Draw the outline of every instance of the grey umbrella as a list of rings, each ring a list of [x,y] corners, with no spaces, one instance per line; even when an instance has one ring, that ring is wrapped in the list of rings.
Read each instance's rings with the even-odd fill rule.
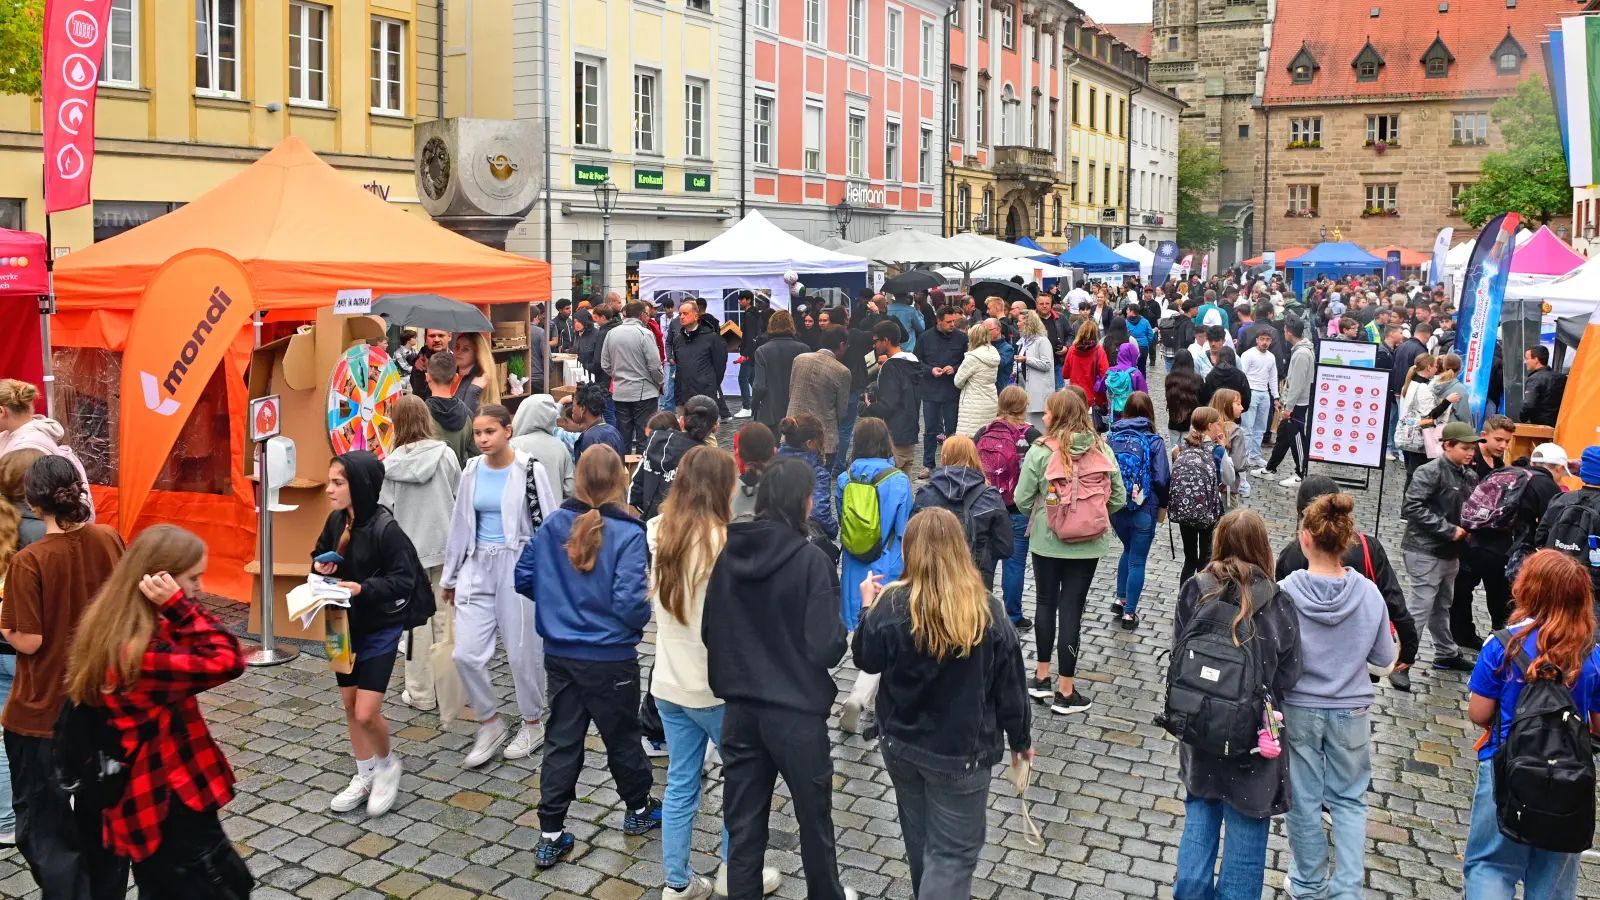
[[[381,316],[392,326],[407,326],[453,332],[491,333],[495,329],[487,317],[477,308],[469,304],[432,294],[401,294],[381,296],[373,302],[372,313]]]

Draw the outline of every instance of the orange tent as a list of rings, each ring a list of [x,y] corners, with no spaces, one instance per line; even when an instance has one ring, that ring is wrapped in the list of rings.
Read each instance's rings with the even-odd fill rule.
[[[237,259],[249,274],[259,310],[308,320],[317,308],[331,305],[338,290],[371,288],[373,293],[429,291],[474,304],[549,300],[551,279],[549,264],[489,248],[378,199],[320,160],[297,137],[289,137],[238,175],[177,210],[123,234],[63,257],[54,268],[59,312],[52,324],[58,414],[88,468],[100,522],[117,520],[117,444],[122,358],[135,308],[147,283],[167,260],[184,250],[211,247]],[[249,327],[232,336],[229,351],[184,426],[165,469],[139,515],[135,530],[160,522],[183,524],[210,544],[212,590],[241,600],[250,597],[251,584],[242,567],[256,557],[253,485],[245,479],[247,374],[255,335]]]
[[[1281,269],[1288,262],[1308,252],[1308,248],[1300,247],[1288,247],[1276,251],[1275,265]],[[1246,260],[1241,264],[1248,268],[1263,264],[1265,255],[1259,255]]]
[[[1392,245],[1384,247],[1375,248],[1368,251],[1374,256],[1386,260],[1390,251],[1398,250],[1401,254],[1400,261],[1402,268],[1419,268],[1432,259],[1431,255],[1398,246]]]

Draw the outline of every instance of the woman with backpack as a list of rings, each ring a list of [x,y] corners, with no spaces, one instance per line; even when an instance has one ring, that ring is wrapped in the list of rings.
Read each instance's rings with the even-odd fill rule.
[[[1139,351],[1136,344],[1125,343],[1119,348],[1116,365],[1110,368],[1095,385],[1096,394],[1104,393],[1107,398],[1110,419],[1114,420],[1121,416],[1130,395],[1135,392],[1148,393],[1148,385],[1142,372],[1138,370]]]
[[[421,567],[428,572],[431,593],[437,595],[443,568],[450,518],[462,472],[454,452],[447,443],[436,439],[433,422],[425,400],[408,394],[398,399],[393,411],[394,445],[384,460],[385,475],[378,503],[389,510],[413,545]],[[432,616],[426,624],[410,630],[406,640],[405,685],[400,701],[413,708],[426,711],[437,708],[429,649],[434,644],[451,638],[449,612]]]
[[[859,622],[861,603],[860,584],[870,575],[880,575],[886,583],[899,578],[903,567],[901,544],[914,502],[909,478],[895,468],[888,430],[882,419],[867,417],[858,421],[852,445],[852,460],[846,471],[839,476],[836,500],[840,514],[840,541],[843,551],[840,581],[842,619],[847,630],[854,631]],[[878,677],[861,672],[840,714],[840,727],[847,732],[860,732],[860,716],[876,694]]]
[[[1196,370],[1192,353],[1186,349],[1179,349],[1174,356],[1164,383],[1164,397],[1167,411],[1169,431],[1172,445],[1177,448],[1189,430],[1189,417],[1200,404],[1198,398],[1201,383]]]
[[[840,587],[827,556],[805,538],[813,479],[809,467],[797,460],[779,459],[768,468],[758,488],[756,521],[730,524],[706,590],[703,616],[709,687],[724,704],[721,747],[724,763],[723,817],[728,831],[728,896],[748,900],[760,896],[776,777],[781,774],[792,797],[788,811],[797,822],[806,884],[804,895],[812,900],[841,900],[854,894],[840,884],[832,816],[833,768],[827,721],[837,690],[830,669],[842,660],[848,636],[837,611]],[[887,447],[887,430],[878,419],[864,418],[857,427],[858,443],[864,427],[877,450]]]
[[[833,499],[833,479],[823,460],[824,429],[817,417],[809,413],[799,413],[782,419],[778,427],[783,442],[777,451],[778,458],[795,458],[811,466],[815,480],[812,509],[809,518],[828,538],[838,535],[839,519]]]
[[[349,631],[355,659],[351,672],[336,674],[357,771],[346,788],[331,799],[330,808],[336,812],[348,812],[364,806],[369,816],[382,815],[396,800],[401,773],[400,760],[391,753],[389,725],[383,714],[383,702],[395,663],[410,600],[416,589],[420,565],[412,544],[390,511],[378,503],[385,476],[384,464],[372,452],[363,450],[335,456],[330,467],[326,491],[332,508],[311,553],[315,573],[335,580],[350,592]]]
[[[466,462],[451,519],[442,584],[444,601],[455,606],[456,646],[453,655],[467,699],[479,719],[474,742],[462,763],[465,768],[477,768],[493,756],[509,731],[498,715],[499,697],[490,679],[489,667],[498,634],[506,649],[522,725],[502,755],[509,760],[529,757],[537,741],[545,699],[544,649],[535,625],[535,607],[515,590],[516,568],[524,547],[558,505],[543,466],[510,448],[510,415],[501,405],[482,406],[472,421],[474,439],[481,455]]]
[[[1293,860],[1288,881],[1293,894],[1300,897],[1326,896],[1343,900],[1362,898],[1367,817],[1364,796],[1372,775],[1370,708],[1376,694],[1369,673],[1379,677],[1392,671],[1397,649],[1382,595],[1376,585],[1343,561],[1357,537],[1352,497],[1336,493],[1317,498],[1302,512],[1297,540],[1308,566],[1292,572],[1279,583],[1295,607],[1302,643],[1317,650],[1304,658],[1302,675],[1282,700],[1285,729],[1289,735],[1290,778],[1293,797],[1286,824]],[[1328,875],[1329,845],[1321,814],[1325,807],[1330,811],[1335,862],[1332,878]]]
[[[543,640],[550,709],[539,782],[540,796],[538,814],[541,837],[534,851],[536,867],[551,868],[572,852],[576,841],[563,827],[583,768],[586,736],[592,721],[601,737],[616,791],[625,805],[623,833],[642,836],[662,823],[662,804],[651,796],[652,768],[643,748],[640,721],[640,675],[636,648],[651,617],[648,598],[649,556],[645,526],[624,503],[627,469],[612,447],[597,445],[586,449],[577,462],[573,495],[547,518],[521,552],[515,571],[517,593],[533,602],[537,632]]]
[[[1155,429],[1153,404],[1147,392],[1135,391],[1128,399],[1121,418],[1112,424],[1107,436],[1107,443],[1114,454],[1128,493],[1127,505],[1111,516],[1111,525],[1123,547],[1117,565],[1116,600],[1110,608],[1124,630],[1136,630],[1140,620],[1136,610],[1144,588],[1146,563],[1159,521],[1165,519],[1170,479],[1170,460],[1165,442]]]
[[[986,481],[998,490],[1006,507],[1011,527],[1013,551],[1002,563],[1002,596],[1007,615],[1020,633],[1031,629],[1033,622],[1023,615],[1022,596],[1028,561],[1028,517],[1017,508],[1014,492],[1020,474],[1022,461],[1028,448],[1044,434],[1029,423],[1031,397],[1024,388],[1013,385],[1000,392],[998,400],[998,417],[979,432],[975,443]]]
[[[1281,751],[1293,735],[1277,734],[1274,710],[1302,675],[1301,643],[1294,605],[1268,574],[1273,562],[1265,522],[1254,510],[1240,508],[1223,516],[1215,529],[1216,555],[1202,572],[1182,585],[1174,618],[1174,641],[1164,725],[1179,738],[1180,775],[1185,789],[1185,823],[1178,854],[1173,900],[1260,900],[1271,820],[1290,808],[1289,759]],[[1203,701],[1211,708],[1237,709],[1238,715],[1181,716],[1174,706],[1198,708]],[[1219,679],[1212,695],[1197,686],[1211,683],[1218,665],[1226,662],[1231,678]],[[1266,688],[1265,698],[1252,695],[1257,684]],[[1184,651],[1191,643],[1205,652]],[[1220,878],[1215,875],[1221,844]]]
[[[975,435],[978,430],[994,418],[997,401],[996,376],[1000,361],[999,351],[991,344],[991,335],[987,325],[979,324],[968,329],[968,349],[955,375],[955,386],[960,391],[956,434],[967,436]]]
[[[1600,734],[1600,650],[1595,647],[1596,625],[1590,576],[1582,563],[1558,550],[1541,549],[1524,562],[1513,587],[1518,620],[1486,641],[1469,680],[1469,719],[1486,730],[1477,747],[1478,773],[1463,869],[1465,895],[1476,900],[1511,900],[1520,881],[1524,897],[1572,900],[1576,895],[1581,853],[1591,845],[1594,819],[1593,766],[1588,734]],[[1540,774],[1518,782],[1499,783],[1507,771],[1532,771]]]
[[[1429,461],[1420,420],[1429,413],[1433,404],[1432,380],[1439,370],[1438,360],[1432,354],[1420,353],[1407,372],[1400,398],[1395,437],[1396,446],[1402,451],[1406,470],[1406,484],[1408,488],[1416,469]]]
[[[1208,404],[1221,416],[1217,437],[1219,444],[1226,449],[1232,465],[1232,479],[1223,481],[1227,504],[1230,510],[1238,505],[1241,497],[1248,495],[1249,485],[1246,474],[1249,454],[1249,433],[1239,424],[1246,406],[1240,393],[1230,388],[1216,390]]]
[[[885,677],[878,705],[884,736],[883,755],[895,792],[914,896],[925,900],[966,900],[972,896],[972,876],[985,842],[991,773],[1009,743],[1014,764],[1032,763],[1031,720],[1019,639],[962,554],[965,530],[957,517],[943,509],[931,509],[914,517],[907,528],[905,576],[885,586],[871,580],[862,590],[870,608],[852,639],[852,655],[859,667]]]
[[[1084,319],[1071,346],[1067,351],[1063,367],[1063,375],[1068,383],[1082,388],[1089,395],[1109,367],[1107,355],[1100,345],[1100,330],[1094,319],[1090,317]],[[1106,401],[1105,394],[1096,392],[1091,395],[1092,404],[1097,407],[1105,407]]]
[[[1020,343],[1015,360],[1017,367],[1017,384],[1027,392],[1027,423],[1042,430],[1044,410],[1049,397],[1057,390],[1054,360],[1054,349],[1044,324],[1036,312],[1030,310],[1023,314],[1020,329]],[[1057,323],[1066,326],[1058,318]]]
[[[1029,547],[1033,560],[1037,595],[1036,670],[1028,691],[1032,697],[1050,701],[1052,711],[1061,714],[1087,711],[1092,702],[1075,689],[1082,617],[1097,564],[1109,549],[1110,516],[1124,506],[1128,496],[1113,453],[1095,430],[1089,411],[1077,394],[1066,390],[1053,394],[1046,408],[1046,436],[1027,451],[1015,491],[1017,506],[1031,520]],[[1050,673],[1052,649],[1059,652],[1057,683],[1052,691]]]
[[[1179,526],[1185,560],[1180,576],[1180,588],[1196,573],[1208,565],[1211,559],[1214,527],[1224,512],[1226,484],[1233,479],[1233,462],[1221,445],[1222,423],[1220,413],[1208,406],[1201,406],[1192,413],[1190,430],[1180,445],[1174,449],[1169,490],[1169,518]]]
[[[956,514],[964,529],[969,554],[987,589],[992,590],[997,563],[1010,557],[1014,551],[1014,541],[1009,516],[999,490],[986,483],[983,465],[974,442],[963,434],[947,438],[941,452],[941,466],[934,470],[927,485],[917,489],[914,500],[912,514],[931,508],[945,508]]]
[[[766,468],[774,458],[776,452],[774,435],[767,425],[758,421],[745,424],[734,436],[734,457],[740,470],[737,484],[732,497],[731,521],[748,521],[754,518],[755,497],[759,481]]]
[[[123,794],[99,812],[98,835],[107,850],[132,860],[132,873],[141,897],[248,897],[255,881],[221,826],[217,812],[233,798],[234,775],[224,754],[210,734],[197,699],[200,694],[235,679],[246,670],[238,639],[199,602],[207,559],[206,546],[198,537],[176,526],[161,524],[145,529],[120,560],[75,632],[65,679],[66,697],[76,706],[100,708],[129,769]]]

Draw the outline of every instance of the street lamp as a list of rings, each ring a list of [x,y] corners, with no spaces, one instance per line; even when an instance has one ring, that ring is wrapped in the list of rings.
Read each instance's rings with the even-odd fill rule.
[[[603,220],[602,262],[601,269],[601,294],[602,300],[609,288],[609,222],[617,201],[619,191],[615,184],[608,177],[593,189],[594,195]]]
[[[1596,228],[1594,222],[1590,222],[1585,224],[1583,231],[1584,240],[1594,240],[1596,233]]]
[[[835,218],[839,226],[839,231],[841,239],[847,239],[847,229],[852,217],[853,209],[848,200],[842,200],[834,209]]]

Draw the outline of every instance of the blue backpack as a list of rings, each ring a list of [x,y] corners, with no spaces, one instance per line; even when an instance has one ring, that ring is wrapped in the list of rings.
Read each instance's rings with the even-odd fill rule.
[[[1105,387],[1113,416],[1120,415],[1133,389],[1133,384],[1131,376],[1132,369],[1111,369],[1105,377]]]
[[[1150,447],[1143,434],[1132,429],[1113,428],[1107,436],[1107,441],[1114,454],[1128,493],[1126,508],[1131,510],[1140,509],[1151,495],[1152,489]]]

